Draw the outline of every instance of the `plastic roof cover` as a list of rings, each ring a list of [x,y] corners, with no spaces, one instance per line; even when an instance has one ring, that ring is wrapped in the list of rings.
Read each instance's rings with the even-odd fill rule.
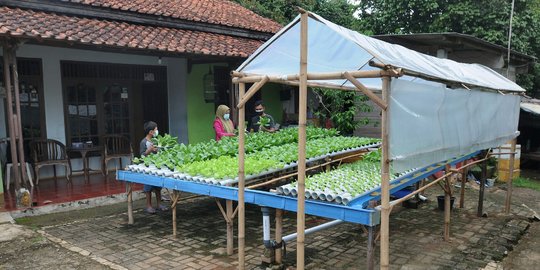
[[[520,105],[521,109],[525,111],[536,115],[540,115],[540,103],[534,103],[522,102]]]
[[[309,13],[308,26],[308,73],[339,72],[361,70],[370,70],[377,69],[368,65],[370,60],[417,73],[425,78],[430,79],[461,83],[466,85],[505,91],[525,91],[523,88],[487,67],[479,64],[466,64],[422,54],[399,45],[392,44],[363,35],[335,24],[313,13]],[[294,20],[264,44],[247,59],[237,70],[252,75],[269,75],[280,76],[299,73],[300,16],[297,16]],[[359,79],[367,88],[381,89],[381,78]],[[355,87],[346,80],[326,80],[322,81],[310,80],[314,82],[340,86]],[[416,80],[414,77],[405,76],[401,79]]]

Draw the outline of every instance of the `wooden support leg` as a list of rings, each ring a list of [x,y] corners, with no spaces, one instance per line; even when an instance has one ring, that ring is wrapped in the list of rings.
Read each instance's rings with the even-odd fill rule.
[[[516,143],[516,139],[513,139],[511,143],[509,167],[509,178],[507,184],[507,190],[505,202],[505,214],[508,215],[510,214],[511,206],[511,201],[513,184],[513,179],[514,173],[513,175],[514,169],[515,159]]]
[[[467,168],[463,168],[461,174],[461,179],[460,196],[460,200],[459,207],[462,208],[464,207],[464,200],[465,186],[467,179],[468,170]]]
[[[233,211],[233,201],[231,200],[226,200],[226,212],[227,220],[226,218],[227,226],[227,255],[231,256],[234,252],[234,233],[233,228],[234,224]]]
[[[174,189],[173,194],[171,199],[172,217],[173,233],[173,237],[176,237],[177,235],[177,226],[176,209],[178,201],[180,197],[180,195],[179,191],[175,190]]]
[[[278,242],[278,244],[282,242],[282,232],[283,210],[279,209],[276,209],[276,218],[275,216],[276,221],[275,234],[276,242]],[[280,247],[275,249],[275,260],[278,265],[280,265],[283,263],[282,260],[282,248]]]
[[[450,218],[451,204],[450,206],[451,195],[449,192],[445,192],[445,199],[444,204],[445,202],[444,209],[444,239],[445,241],[449,241],[450,237]]]
[[[373,226],[367,226],[368,228],[367,250],[367,269],[369,270],[373,270],[374,268],[375,256],[375,237],[374,233],[375,231],[375,227]]]
[[[480,181],[479,198],[477,214],[478,217],[481,217],[483,214],[483,202],[484,198],[485,184],[487,176],[487,161],[483,161],[481,164],[481,177]]]
[[[131,182],[127,182],[127,190],[128,212],[128,224],[132,224],[134,223],[133,214],[133,207],[132,188],[132,184]]]

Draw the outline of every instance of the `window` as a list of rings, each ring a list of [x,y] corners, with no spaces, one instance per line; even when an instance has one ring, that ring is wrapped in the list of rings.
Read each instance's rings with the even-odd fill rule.
[[[98,129],[97,105],[96,92],[95,87],[82,83],[75,85],[67,86],[67,113],[68,111],[67,119],[70,137],[70,142],[84,142],[91,141],[95,144],[99,144],[99,137],[100,133]]]
[[[62,61],[61,65],[64,100],[64,107],[66,123],[66,144],[70,145],[75,142],[84,142],[91,141],[95,145],[102,145],[101,137],[108,134],[123,135],[129,138],[136,150],[139,141],[143,136],[142,126],[147,117],[168,123],[168,119],[158,119],[153,115],[149,115],[144,108],[148,107],[166,109],[160,113],[160,117],[167,117],[166,68],[161,66],[140,66],[115,64]],[[160,123],[160,129],[166,125]]]
[[[28,142],[34,139],[42,138],[46,138],[46,133],[45,116],[43,100],[43,87],[42,64],[41,59],[23,58],[17,58],[17,64],[19,84],[19,95],[21,115],[21,124],[26,148]],[[2,87],[4,84],[3,58],[0,57],[0,80]],[[16,113],[15,98],[12,105],[14,113]],[[6,108],[6,126],[7,124],[7,106]],[[9,125],[5,127],[9,130]]]

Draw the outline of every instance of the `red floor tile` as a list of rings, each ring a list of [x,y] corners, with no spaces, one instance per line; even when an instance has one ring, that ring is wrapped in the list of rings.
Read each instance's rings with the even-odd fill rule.
[[[86,180],[84,176],[74,176],[69,183],[66,178],[48,179],[44,179],[40,180],[39,186],[35,186],[30,190],[34,204],[33,208],[51,204],[62,203],[110,195],[118,194],[126,192],[126,184],[122,181],[118,181],[114,179],[114,174],[108,176],[108,178],[100,174],[90,175]],[[16,198],[14,188],[12,185],[10,190],[5,189],[4,193],[5,207],[7,211],[17,210],[16,205]],[[134,184],[134,190],[142,190],[142,185]]]

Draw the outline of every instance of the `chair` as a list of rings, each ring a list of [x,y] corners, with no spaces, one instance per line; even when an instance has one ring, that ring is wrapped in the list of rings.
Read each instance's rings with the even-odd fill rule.
[[[39,183],[39,171],[41,167],[48,166],[53,166],[54,176],[56,179],[56,165],[61,165],[65,166],[66,170],[66,177],[69,182],[72,174],[71,162],[67,154],[65,145],[57,140],[49,139],[38,139],[30,142],[30,147],[31,155],[33,159],[34,163],[34,167],[36,178],[36,185],[40,184]]]
[[[12,162],[7,162],[11,160],[9,159],[8,158],[8,151],[10,151],[10,145],[9,147],[10,139],[8,138],[4,138],[0,139],[0,172],[5,172],[6,188],[8,191],[10,186],[11,172],[13,166]],[[34,185],[32,179],[32,175],[29,162],[25,162],[25,164],[28,180],[32,188]]]
[[[109,161],[114,159],[118,159],[120,164],[120,168],[122,168],[122,157],[127,157],[131,160],[133,157],[133,149],[130,140],[126,137],[122,135],[104,135],[103,138],[104,145],[103,152],[103,175],[107,175],[108,173],[107,165]]]

